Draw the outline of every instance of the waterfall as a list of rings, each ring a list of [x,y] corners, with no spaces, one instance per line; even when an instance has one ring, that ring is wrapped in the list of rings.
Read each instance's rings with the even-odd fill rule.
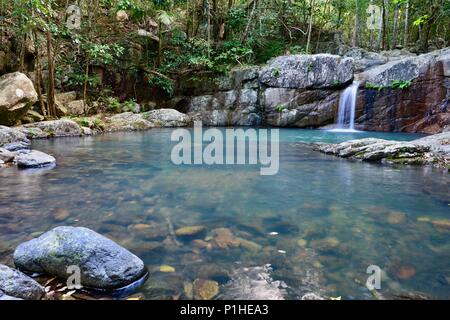
[[[357,95],[359,86],[359,82],[354,81],[351,86],[347,87],[341,95],[339,104],[339,108],[337,122],[335,131],[355,131],[354,125],[355,121],[355,114]]]

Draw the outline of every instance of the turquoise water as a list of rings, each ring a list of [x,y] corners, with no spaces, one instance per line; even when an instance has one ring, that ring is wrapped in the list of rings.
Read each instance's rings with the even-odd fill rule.
[[[409,140],[419,137],[413,135],[369,133],[340,134],[323,131],[280,130],[280,172],[274,176],[260,176],[259,166],[174,166],[170,160],[170,152],[173,145],[170,141],[171,129],[156,129],[143,133],[115,134],[92,137],[34,141],[32,147],[56,156],[58,165],[52,170],[20,171],[14,168],[0,168],[0,263],[12,264],[11,254],[19,243],[59,225],[85,226],[104,234],[135,253],[144,260],[150,271],[150,277],[139,293],[147,299],[183,299],[191,297],[185,287],[197,278],[218,281],[220,292],[218,298],[248,298],[249,293],[260,298],[298,299],[311,292],[327,297],[341,297],[345,299],[372,299],[371,293],[360,284],[367,280],[366,268],[372,264],[382,268],[381,289],[378,293],[387,298],[418,296],[446,299],[450,298],[450,231],[434,227],[431,221],[449,219],[449,174],[429,168],[387,166],[343,160],[315,152],[302,142],[336,142],[365,137],[401,140]],[[191,237],[176,237],[173,231],[182,226],[205,226],[204,231]],[[176,272],[166,273],[158,271],[161,265],[173,266]]]

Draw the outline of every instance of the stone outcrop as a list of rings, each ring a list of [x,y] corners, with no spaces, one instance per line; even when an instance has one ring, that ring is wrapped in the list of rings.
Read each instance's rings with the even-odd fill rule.
[[[143,277],[146,273],[143,261],[129,251],[112,241],[89,229],[80,227],[57,227],[39,237],[19,245],[14,252],[14,262],[17,268],[23,271],[29,272],[44,273],[65,279],[69,276],[68,267],[73,266],[79,266],[81,274],[81,285],[91,288],[100,289],[113,289],[122,288],[131,284]]]
[[[429,165],[447,168],[450,166],[450,131],[409,142],[390,141],[372,138],[349,141],[337,144],[316,144],[315,149],[323,153],[345,158],[373,162],[384,162],[392,164],[425,165]]]
[[[438,133],[450,128],[450,112],[449,108],[450,88],[450,49],[446,49],[419,56],[400,58],[368,70],[355,76],[360,82],[360,88],[357,105],[357,125],[361,130]],[[405,88],[395,88],[395,84],[406,84]]]
[[[75,122],[71,120],[67,119],[59,119],[61,120],[46,121],[29,124],[17,128],[20,130],[30,139],[40,138],[59,137],[66,137],[81,136],[82,134],[81,127]]]
[[[37,95],[32,82],[25,74],[18,72],[7,74],[0,77],[0,125],[14,125],[22,118],[37,100]]]
[[[43,287],[33,279],[19,271],[0,264],[0,301],[3,297],[3,300],[14,300],[18,299],[29,300],[39,300],[45,295],[45,291]]]
[[[216,78],[204,75],[195,79],[180,79],[179,84],[175,91],[176,97],[168,102],[168,106],[187,113],[194,120],[201,120],[206,126],[250,126],[267,125],[281,127],[317,127],[333,123],[337,110],[339,93],[335,90],[340,88],[353,79],[353,59],[330,55],[315,55],[299,56],[284,56],[271,60],[266,67],[249,67],[233,69],[229,75]]]
[[[318,127],[333,123],[337,110],[339,96],[339,92],[328,90],[301,90],[278,88],[267,88],[264,92],[261,100],[264,110],[266,123],[271,126],[280,127],[297,127],[301,128],[312,127]]]
[[[262,69],[260,76],[260,82],[266,86],[279,88],[302,89],[325,89],[338,87],[350,82],[353,78],[353,59],[327,54],[320,54],[316,55],[299,55],[283,56],[275,58],[269,61],[267,66]]]

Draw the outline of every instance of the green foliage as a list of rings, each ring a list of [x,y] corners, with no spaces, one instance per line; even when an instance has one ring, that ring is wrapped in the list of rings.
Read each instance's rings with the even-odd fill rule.
[[[271,76],[275,78],[279,76],[280,76],[281,70],[280,68],[276,67],[272,69],[271,72]]]
[[[365,88],[371,90],[376,90],[380,91],[384,89],[398,89],[403,90],[408,88],[412,85],[412,81],[408,80],[393,80],[390,85],[385,86],[381,85],[374,84],[369,82],[366,83]]]
[[[173,96],[174,85],[172,81],[169,79],[159,76],[154,76],[149,78],[148,83],[151,85],[161,89],[169,96]]]
[[[106,65],[117,64],[118,60],[122,56],[124,52],[124,48],[117,44],[97,44],[93,43],[93,44],[88,43],[83,46],[90,60],[90,64],[99,64]]]
[[[374,84],[369,82],[368,81],[365,85],[365,88],[371,90],[376,90],[380,91],[384,89],[385,87],[381,85]]]
[[[117,98],[113,97],[107,97],[105,100],[106,107],[108,111],[116,113],[121,111],[121,105]]]

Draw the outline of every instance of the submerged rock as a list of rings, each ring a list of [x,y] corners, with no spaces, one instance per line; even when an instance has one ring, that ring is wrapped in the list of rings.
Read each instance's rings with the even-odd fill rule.
[[[146,272],[143,261],[123,247],[93,231],[82,227],[58,227],[37,238],[19,245],[14,253],[14,261],[17,267],[23,271],[50,274],[64,279],[71,275],[67,273],[67,267],[72,266],[79,266],[81,270],[81,284],[87,287],[101,289],[114,289],[124,287],[143,277]]]
[[[37,95],[32,82],[25,74],[18,72],[7,74],[0,77],[0,124],[5,125],[14,125],[24,116],[30,108],[37,100]]]
[[[196,279],[193,284],[193,291],[195,299],[200,300],[210,300],[214,298],[219,292],[219,285],[216,281],[200,279]]]
[[[14,160],[19,168],[36,168],[48,166],[55,164],[56,160],[54,157],[40,151],[34,150],[27,153],[22,153],[16,156]]]
[[[227,300],[284,300],[287,295],[286,290],[287,286],[284,282],[272,280],[272,269],[270,265],[265,265],[267,266],[260,267],[240,268],[233,271],[231,275],[231,280],[224,285],[223,292],[220,298]]]
[[[29,277],[21,272],[0,264],[0,299],[3,291],[4,296],[5,295],[26,300],[39,300],[45,295],[45,291],[43,287],[33,279]]]
[[[182,237],[185,236],[193,236],[205,231],[206,228],[203,226],[188,226],[180,228],[176,230],[175,231],[175,235],[178,236]]]

